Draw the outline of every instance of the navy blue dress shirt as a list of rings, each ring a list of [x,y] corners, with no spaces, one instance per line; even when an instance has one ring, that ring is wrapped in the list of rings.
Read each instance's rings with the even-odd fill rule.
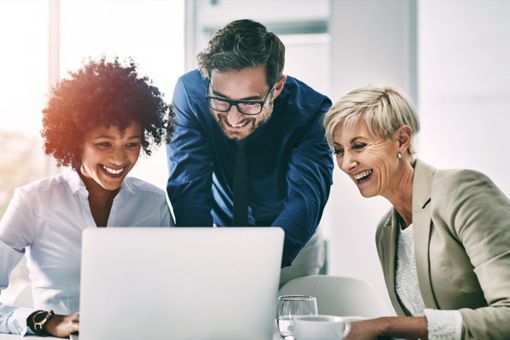
[[[285,238],[282,265],[287,267],[316,230],[329,195],[332,178],[333,163],[330,150],[325,139],[322,122],[324,114],[331,106],[330,100],[295,78],[288,77],[283,90],[275,100],[273,113],[269,120],[251,133],[246,140],[249,200],[248,221],[251,226],[279,226],[285,230]],[[173,98],[176,127],[168,147],[169,176],[167,190],[174,212],[177,226],[228,226],[232,223],[233,211],[233,177],[236,148],[236,142],[226,137],[212,115],[205,98],[207,82],[201,76],[197,69],[182,76],[177,82]]]

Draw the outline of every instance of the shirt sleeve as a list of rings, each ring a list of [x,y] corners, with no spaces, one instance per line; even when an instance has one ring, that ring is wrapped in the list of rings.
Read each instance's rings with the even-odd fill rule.
[[[459,309],[462,315],[463,339],[510,339],[510,273],[510,201],[486,175],[470,170],[462,170],[445,190],[449,194],[437,203],[444,207],[444,211],[454,212],[441,217],[452,227],[452,231],[463,245],[472,265],[488,306],[474,309],[466,308]]]
[[[212,166],[209,151],[209,143],[199,122],[192,106],[186,87],[181,78],[176,85],[173,100],[173,107],[175,114],[175,128],[170,142],[167,146],[169,173],[169,179],[167,185],[167,190],[174,212],[176,226],[212,226]]]
[[[0,223],[0,291],[4,289],[8,286],[10,273],[19,262],[24,255],[25,249],[31,242],[33,236],[34,216],[22,193],[18,188],[15,193]],[[30,331],[27,326],[26,319],[36,309],[15,307],[0,303],[0,333],[9,333],[25,335]]]
[[[166,200],[166,197],[163,197],[163,201],[160,208],[160,226],[164,227],[173,226],[175,225],[172,215],[170,213],[169,206]]]
[[[308,125],[299,143],[291,154],[290,163],[287,175],[287,196],[283,209],[273,222],[274,226],[282,227],[285,232],[285,238],[282,262],[282,266],[289,266],[299,252],[314,233],[322,215],[323,210],[328,198],[332,181],[333,162],[331,152],[325,138],[325,133],[322,120],[324,115],[331,105],[330,99],[325,99]]]
[[[461,340],[462,330],[462,316],[459,310],[441,310],[425,309],[424,313],[427,320],[427,324],[428,340]]]

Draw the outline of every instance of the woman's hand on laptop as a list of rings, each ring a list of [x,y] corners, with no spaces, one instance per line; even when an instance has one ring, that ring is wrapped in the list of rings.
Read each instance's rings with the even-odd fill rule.
[[[72,333],[79,332],[79,312],[71,315],[60,315],[56,314],[51,317],[48,321],[46,325],[46,332],[50,335],[57,337],[68,337]]]

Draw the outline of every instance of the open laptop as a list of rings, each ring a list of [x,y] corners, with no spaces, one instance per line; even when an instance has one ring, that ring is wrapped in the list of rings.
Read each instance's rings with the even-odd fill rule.
[[[80,340],[138,340],[142,339],[161,340],[175,339],[186,340],[272,339],[284,236],[283,230],[275,227],[257,228],[89,228],[84,231],[82,249],[80,312]]]

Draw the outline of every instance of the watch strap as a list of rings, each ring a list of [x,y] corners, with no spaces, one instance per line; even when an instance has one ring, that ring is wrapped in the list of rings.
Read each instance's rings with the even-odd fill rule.
[[[27,320],[27,324],[30,329],[37,335],[43,335],[41,336],[48,335],[45,326],[49,319],[55,314],[52,310],[48,311],[42,310],[38,310],[28,316]]]

